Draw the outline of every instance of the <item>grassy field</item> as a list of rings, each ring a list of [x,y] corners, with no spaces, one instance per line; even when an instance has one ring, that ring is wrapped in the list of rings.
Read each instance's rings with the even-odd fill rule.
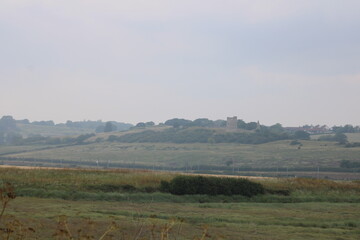
[[[58,148],[7,155],[7,157],[18,158],[44,159],[47,160],[63,160],[70,164],[81,166],[89,165],[103,167],[110,167],[118,165],[137,165],[151,169],[163,169],[194,170],[201,170],[202,166],[226,168],[236,170],[247,168],[253,168],[274,169],[278,168],[287,169],[310,169],[317,170],[318,165],[321,170],[326,171],[326,168],[339,168],[341,160],[347,160],[359,162],[360,148],[346,148],[331,142],[307,141],[301,141],[302,145],[300,149],[296,146],[289,145],[290,141],[278,141],[269,143],[256,145],[236,144],[176,144],[154,143],[116,143],[104,142]],[[0,152],[4,150],[0,146]]]
[[[37,231],[31,234],[42,239],[53,239],[53,235],[59,227],[57,223],[59,216],[66,216],[70,232],[76,235],[79,229],[92,235],[97,239],[104,233],[110,224],[114,222],[119,225],[120,229],[112,231],[113,239],[134,239],[138,233],[142,239],[161,239],[160,234],[168,224],[174,224],[169,232],[169,239],[200,239],[205,226],[208,230],[208,235],[205,239],[325,239],[358,239],[360,232],[360,213],[358,204],[330,203],[210,203],[203,204],[195,203],[153,203],[147,204],[124,202],[117,203],[102,201],[95,202],[83,201],[72,201],[53,199],[18,198],[9,206],[8,213],[18,217],[29,226]],[[151,238],[153,234],[156,238]]]
[[[347,133],[345,134],[347,137],[349,142],[353,143],[354,142],[360,142],[360,133]],[[317,140],[320,136],[328,135],[330,134],[319,134],[315,135],[311,135],[311,139],[313,140]],[[333,135],[335,134],[331,134],[329,135]]]
[[[15,146],[11,146],[1,145],[0,148],[0,155],[5,155],[18,152],[31,151],[33,151],[43,149],[49,147],[53,147],[55,146],[41,145],[33,145]]]
[[[0,168],[0,182],[12,182],[18,195],[7,207],[5,216],[0,220],[0,225],[6,223],[19,233],[20,229],[30,239],[70,239],[66,232],[71,232],[73,239],[81,235],[93,236],[88,239],[99,239],[111,227],[112,231],[102,239],[256,239],[357,239],[360,234],[360,181],[337,181],[293,178],[289,179],[268,178],[255,180],[268,189],[287,189],[292,193],[288,196],[267,194],[250,198],[238,196],[221,196],[191,195],[177,196],[166,193],[142,191],[147,187],[157,188],[161,180],[171,180],[176,174],[146,171],[118,170],[36,169]],[[134,191],[104,188],[103,187],[131,185],[135,187]]]
[[[86,200],[133,201],[138,202],[210,202],[235,201],[242,202],[250,201],[248,198],[240,196],[209,196],[205,197],[201,195],[185,196],[176,196],[169,194],[159,192],[160,181],[168,181],[179,174],[161,172],[157,172],[142,170],[94,170],[64,169],[32,169],[10,168],[0,168],[0,179],[4,182],[11,182],[17,190],[19,196],[31,196],[35,197]],[[288,178],[283,179],[275,178],[249,178],[263,185],[266,189],[273,190],[287,190],[291,192],[290,196],[274,195],[260,195],[252,198],[251,201],[256,202],[305,202],[318,201],[322,202],[326,201],[339,202],[360,202],[360,182],[352,181],[335,181],[316,179]]]
[[[348,133],[346,134],[348,138],[349,143],[350,142],[360,142],[360,133]]]

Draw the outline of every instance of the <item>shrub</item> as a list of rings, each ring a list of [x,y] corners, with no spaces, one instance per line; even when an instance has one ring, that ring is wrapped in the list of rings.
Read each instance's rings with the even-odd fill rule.
[[[265,194],[265,189],[261,184],[252,182],[246,179],[226,178],[211,177],[195,176],[178,176],[169,182],[161,181],[161,190],[175,195],[196,194],[219,195],[241,195],[249,197],[259,194]]]
[[[297,140],[292,140],[290,143],[290,145],[302,145],[300,144],[302,143]]]
[[[149,193],[153,193],[157,191],[158,191],[158,189],[154,187],[148,186],[146,187],[144,187],[143,190],[144,192]]]
[[[166,181],[163,181],[163,179],[160,183],[160,191],[162,192],[166,192],[166,193],[170,192],[170,183]]]
[[[133,192],[137,190],[136,187],[132,186],[134,185],[127,184],[126,185],[122,185],[122,190],[126,192]]]
[[[286,189],[274,190],[270,189],[266,189],[266,192],[270,194],[273,194],[286,196],[290,196],[291,192],[290,190]]]
[[[122,190],[122,186],[121,185],[109,184],[101,184],[99,185],[90,185],[86,187],[88,190],[92,190],[104,192],[118,192]]]
[[[100,185],[90,185],[86,187],[86,189],[91,190],[93,190],[103,192],[133,192],[137,190],[133,185],[125,184],[125,185],[107,184],[102,184]]]

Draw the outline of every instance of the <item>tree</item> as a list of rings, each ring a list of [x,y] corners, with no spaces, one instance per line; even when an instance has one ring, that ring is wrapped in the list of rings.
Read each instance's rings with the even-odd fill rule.
[[[55,125],[53,121],[51,120],[47,121],[35,121],[30,124],[36,125],[45,126],[53,126]]]
[[[30,124],[30,121],[28,119],[24,119],[22,120],[16,120],[17,123],[24,124]]]
[[[167,120],[165,123],[165,125],[172,126],[175,128],[180,127],[180,126],[187,127],[192,125],[192,121],[190,120],[174,118],[174,119]]]
[[[339,133],[352,133],[356,132],[356,127],[353,126],[349,124],[348,124],[344,126],[335,126],[332,128],[334,132]]]
[[[116,131],[117,127],[112,123],[109,121],[110,122],[106,122],[104,129],[104,132],[109,132]]]
[[[19,136],[20,135],[16,134],[17,129],[16,122],[13,118],[12,116],[3,116],[0,120],[0,144],[5,144],[15,142],[19,140]]]
[[[15,131],[17,130],[16,123],[12,116],[3,116],[0,120],[0,132],[6,132],[4,133]]]
[[[343,129],[343,133],[354,133],[355,131],[354,127],[352,125],[348,124],[344,126]]]
[[[98,125],[100,126],[96,127],[95,132],[98,133],[104,132],[105,126],[103,125]]]
[[[226,121],[224,120],[217,120],[213,122],[214,127],[226,127]]]
[[[277,124],[270,126],[269,129],[270,131],[276,133],[280,133],[284,132],[284,129],[281,124],[277,123]]]
[[[296,139],[305,140],[309,140],[310,138],[310,134],[308,132],[301,130],[297,131],[294,134],[294,138]]]
[[[142,122],[138,122],[140,123],[137,123],[135,127],[139,128],[143,128],[146,127],[146,124]]]
[[[348,141],[347,136],[343,133],[339,133],[339,132],[335,134],[334,139],[334,140],[340,144],[346,144]]]
[[[211,127],[213,125],[213,121],[210,120],[206,118],[200,118],[195,120],[194,120],[192,125],[202,127]]]
[[[150,122],[146,122],[145,125],[148,127],[154,126],[156,124],[152,121],[148,121]]]
[[[258,124],[255,122],[250,122],[246,124],[246,129],[249,130],[253,130],[257,128]]]
[[[246,125],[245,121],[244,121],[240,119],[237,121],[237,125],[239,129],[246,129]]]

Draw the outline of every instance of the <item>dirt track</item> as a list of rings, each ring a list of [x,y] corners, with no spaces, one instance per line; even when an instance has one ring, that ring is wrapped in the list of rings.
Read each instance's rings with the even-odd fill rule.
[[[93,170],[110,171],[114,171],[115,169],[106,170],[106,169],[83,168],[68,168],[48,167],[39,167],[25,166],[5,165],[0,165],[0,168],[13,168],[24,169],[33,170],[31,169],[40,170],[74,170],[72,171],[81,170],[89,171]],[[190,175],[199,176],[220,177],[244,178],[255,179],[270,179],[273,177],[264,177],[248,176],[230,175],[210,174],[206,174],[186,173],[181,173],[179,174]],[[131,171],[137,172],[141,171],[152,172],[151,170],[130,169],[129,169],[125,169],[130,172]],[[126,170],[124,169],[117,169],[120,170]],[[175,172],[172,173],[176,174]]]
[[[12,168],[27,169],[65,169],[63,168],[47,167],[36,167],[26,166],[22,166],[6,165],[0,165],[0,168]]]

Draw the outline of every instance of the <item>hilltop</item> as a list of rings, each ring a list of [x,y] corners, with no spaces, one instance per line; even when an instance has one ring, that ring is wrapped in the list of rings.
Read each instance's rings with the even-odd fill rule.
[[[214,121],[206,119],[198,119],[194,121],[183,119],[171,119],[162,124],[156,125],[152,122],[140,123],[133,125],[114,122],[73,122],[69,121],[65,124],[54,124],[50,122],[32,123],[24,121],[15,120],[10,117],[3,117],[0,122],[2,140],[0,146],[0,160],[2,164],[34,166],[67,167],[122,168],[140,168],[158,170],[183,171],[197,173],[273,176],[306,176],[341,179],[346,178],[356,179],[360,170],[360,137],[359,128],[347,125],[330,129],[325,134],[311,134],[306,126],[298,130],[288,130],[280,125],[266,126],[253,122],[246,123],[238,119],[234,128],[229,129],[225,120]]]

